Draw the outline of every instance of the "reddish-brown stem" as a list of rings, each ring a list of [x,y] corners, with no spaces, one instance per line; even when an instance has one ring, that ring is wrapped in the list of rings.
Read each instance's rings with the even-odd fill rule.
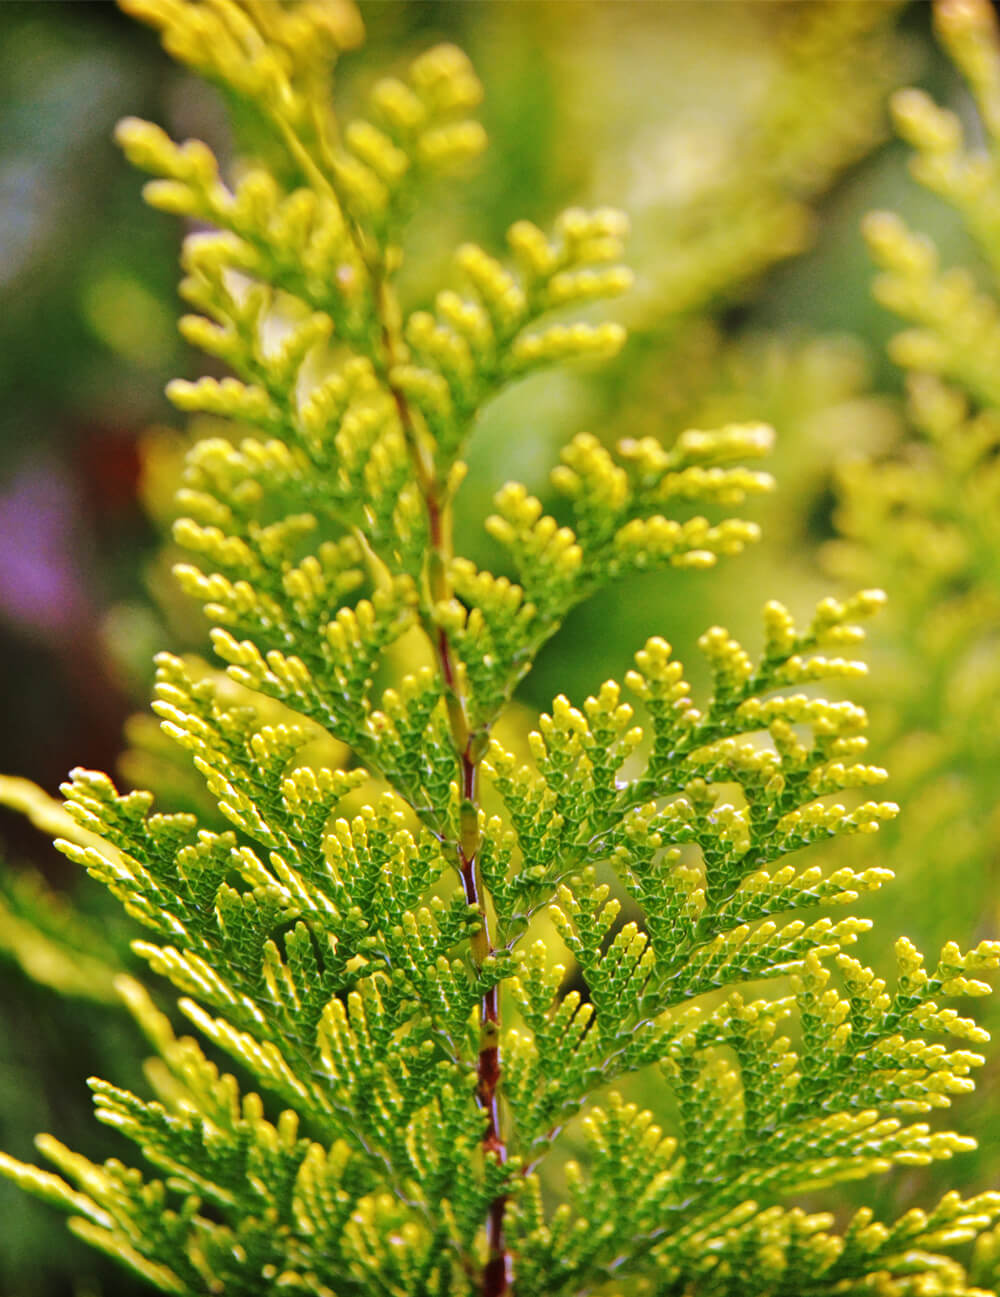
[[[455,849],[466,902],[479,913],[480,924],[471,941],[474,963],[480,968],[495,952],[478,866],[479,836],[477,792],[478,758],[474,753],[465,699],[462,695],[454,651],[445,628],[428,626],[444,685],[452,736],[461,766],[460,834]],[[427,514],[430,552],[427,573],[427,593],[432,604],[446,601],[451,594],[447,568],[451,557],[450,505],[432,461],[425,452],[404,393],[390,379],[396,353],[385,280],[373,270],[386,361],[385,380],[394,400]],[[476,1096],[487,1122],[481,1145],[485,1156],[503,1164],[508,1157],[501,1129],[498,1089],[501,1077],[499,990],[493,985],[480,1001],[480,1028]],[[513,1297],[512,1260],[505,1241],[504,1224],[507,1196],[501,1193],[490,1204],[486,1222],[488,1257],[482,1274],[481,1297]]]
[[[499,1043],[500,1009],[498,986],[493,986],[483,996],[480,1008],[480,1043],[477,1071],[477,1099],[488,1120],[482,1143],[484,1154],[503,1164],[507,1158],[507,1148],[501,1132],[498,1091],[501,1074]],[[482,1297],[508,1297],[512,1292],[512,1266],[504,1232],[504,1219],[507,1195],[499,1195],[490,1205],[487,1220],[488,1260],[483,1272]],[[493,953],[488,921],[481,892],[476,854],[467,855],[465,842],[458,844],[462,880],[467,902],[479,910],[482,925],[473,942],[477,963],[481,964],[485,956]],[[475,805],[477,767],[466,751],[462,756],[463,778],[463,801],[466,806]]]

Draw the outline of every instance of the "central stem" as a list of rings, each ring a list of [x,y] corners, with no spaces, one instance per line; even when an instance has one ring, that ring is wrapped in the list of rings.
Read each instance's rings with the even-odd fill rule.
[[[498,986],[494,985],[483,996],[480,1005],[480,1035],[477,1074],[477,1099],[487,1119],[482,1143],[484,1154],[502,1164],[507,1160],[507,1149],[501,1133],[498,1094],[501,1071],[499,1045],[500,1007]],[[478,967],[494,952],[478,873],[478,814],[476,810],[476,789],[477,767],[466,750],[462,755],[463,785],[463,821],[467,807],[476,815],[474,842],[467,839],[464,825],[458,848],[461,876],[467,902],[480,912],[480,926],[473,938],[473,955]],[[511,1261],[504,1234],[505,1195],[499,1195],[490,1205],[487,1220],[488,1260],[483,1274],[482,1297],[503,1297],[511,1292]]]
[[[471,940],[473,962],[480,969],[495,952],[478,862],[480,839],[477,781],[484,737],[472,733],[462,681],[451,642],[445,628],[432,622],[427,626],[442,677],[452,738],[460,765],[460,826],[455,851],[466,902],[479,913],[479,925]],[[394,314],[384,275],[372,273],[385,357],[384,379],[393,397],[428,518],[429,549],[427,569],[427,592],[430,609],[452,597],[449,569],[452,557],[451,504],[432,457],[426,453],[405,394],[394,384],[391,374],[397,360],[397,343],[392,324]],[[501,1077],[500,1049],[500,1004],[498,986],[492,986],[480,1000],[480,1026],[476,1096],[487,1122],[481,1145],[486,1158],[502,1164],[507,1161],[507,1148],[501,1132],[498,1089]],[[503,1193],[490,1203],[486,1223],[488,1258],[482,1274],[481,1297],[512,1297],[512,1264],[503,1229],[507,1198]]]

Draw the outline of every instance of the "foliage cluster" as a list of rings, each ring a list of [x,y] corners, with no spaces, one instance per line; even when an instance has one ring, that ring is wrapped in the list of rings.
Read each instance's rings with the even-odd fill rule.
[[[133,951],[181,994],[176,1006],[200,1037],[181,1036],[138,978],[112,982],[154,1047],[147,1097],[93,1080],[97,1117],[136,1145],[150,1170],[84,1158],[48,1135],[38,1142],[54,1173],[2,1157],[2,1172],[70,1213],[72,1229],[167,1293],[429,1294],[980,1294],[996,1288],[998,1195],[946,1193],[936,1206],[883,1221],[862,1207],[847,1222],[794,1204],[807,1192],[949,1158],[973,1144],[928,1118],[970,1088],[985,1030],[941,1000],[985,994],[1000,943],[946,944],[930,962],[900,937],[892,987],[848,951],[869,921],[826,914],[887,882],[882,863],[848,863],[839,845],[894,818],[896,805],[869,797],[887,775],[869,760],[865,709],[822,692],[866,673],[853,654],[881,591],[821,600],[806,625],[769,601],[758,656],[716,625],[698,640],[712,686],[697,699],[666,640],[647,638],[624,677],[575,702],[559,694],[521,750],[502,728],[523,679],[575,607],[634,571],[709,569],[758,539],[757,524],[727,512],[772,486],[755,462],[771,450],[771,429],[754,421],[617,442],[575,435],[551,474],[552,512],[522,484],[503,485],[485,525],[498,554],[496,574],[455,551],[454,515],[468,441],[482,409],[507,386],[549,368],[613,357],[626,338],[602,304],[629,289],[621,213],[569,209],[548,233],[524,220],[508,230],[506,256],[462,244],[446,287],[412,303],[403,290],[408,221],[483,148],[478,79],[456,46],[438,46],[375,85],[345,126],[330,113],[332,66],[362,38],[356,11],[340,1],[127,0],[126,8],[161,31],[168,53],[221,87],[242,127],[247,154],[228,172],[207,147],[130,118],[118,134],[155,207],[186,217],[183,336],[212,357],[213,375],[169,385],[170,400],[197,418],[177,502],[178,581],[203,608],[226,675],[192,656],[159,655],[155,708],[163,733],[199,776],[204,813],[154,806],[152,793],[119,791],[106,774],[74,771],[63,809],[11,780],[2,793],[61,834],[60,849],[105,885],[146,933]],[[895,345],[900,362],[960,383],[983,411],[971,415],[939,376],[914,383],[918,420],[965,494],[952,496],[936,462],[855,472],[843,516],[854,554],[876,550],[919,582],[926,620],[952,582],[969,616],[947,621],[981,645],[992,605],[960,575],[991,544],[973,493],[994,487],[989,328],[995,312],[962,277],[940,278],[927,248],[883,217],[870,223],[889,303],[922,326]],[[991,171],[963,151],[952,119],[912,96],[897,101],[928,180],[969,212],[988,249]],[[989,118],[999,84],[982,7],[950,0],[941,20]],[[54,920],[31,938],[11,920],[6,945],[48,957],[44,978],[74,980],[59,957],[88,939]],[[968,1266],[949,1253],[978,1238]]]
[[[880,271],[874,286],[878,299],[910,326],[892,339],[889,353],[906,374],[907,409],[911,432],[892,454],[873,461],[861,459],[842,467],[838,523],[842,539],[829,551],[830,566],[849,580],[877,581],[892,589],[885,694],[872,719],[910,814],[886,837],[887,862],[907,868],[912,886],[925,898],[926,930],[935,937],[942,931],[930,895],[947,881],[956,899],[951,914],[970,931],[983,921],[984,888],[995,906],[992,880],[999,823],[990,809],[1000,759],[994,720],[998,691],[995,655],[999,574],[996,561],[998,399],[990,361],[996,314],[997,235],[992,213],[998,201],[996,96],[1000,85],[1000,45],[993,17],[987,6],[951,4],[938,8],[938,32],[974,96],[978,116],[964,127],[955,111],[939,108],[924,91],[902,90],[891,101],[897,129],[913,148],[912,175],[957,210],[982,260],[981,279],[971,267],[943,268],[935,244],[893,212],[874,212],[865,221],[866,239]],[[985,132],[988,149],[973,141],[977,131]]]

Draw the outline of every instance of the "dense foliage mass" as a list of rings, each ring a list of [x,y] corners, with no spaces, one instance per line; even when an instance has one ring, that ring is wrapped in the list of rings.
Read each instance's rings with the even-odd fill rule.
[[[984,994],[1000,943],[946,944],[930,962],[903,936],[892,986],[848,951],[869,921],[842,912],[891,877],[884,865],[839,849],[849,836],[875,834],[898,808],[870,797],[887,776],[869,757],[864,708],[823,691],[866,674],[852,654],[885,598],[878,589],[822,600],[804,625],[776,600],[765,605],[763,650],[754,656],[719,625],[698,640],[712,683],[701,697],[663,637],[641,643],[622,675],[576,701],[560,693],[523,743],[510,721],[518,688],[576,606],[636,571],[711,569],[759,538],[757,524],[727,512],[769,490],[770,427],[745,420],[672,438],[573,436],[551,473],[552,513],[520,483],[502,485],[484,525],[497,553],[496,574],[455,551],[454,507],[476,418],[501,390],[545,369],[614,357],[627,336],[603,303],[630,289],[620,212],[570,208],[548,233],[526,220],[510,226],[505,258],[467,242],[430,301],[406,296],[407,228],[486,144],[475,116],[481,84],[456,46],[437,46],[375,85],[345,125],[330,110],[333,63],[362,39],[357,13],[341,0],[127,0],[125,8],[161,31],[168,53],[223,88],[241,125],[246,154],[227,171],[203,142],[175,143],[154,124],[128,118],[117,133],[154,206],[186,218],[183,337],[212,357],[212,376],[169,384],[170,400],[195,417],[177,502],[178,583],[204,610],[221,670],[191,656],[159,655],[154,712],[201,786],[183,811],[82,769],[65,785],[65,809],[12,779],[0,791],[61,836],[60,849],[102,883],[146,931],[133,947],[160,981],[115,977],[92,949],[94,993],[122,996],[154,1049],[149,1099],[101,1079],[92,1082],[98,1118],[137,1145],[147,1169],[86,1159],[47,1135],[38,1144],[55,1173],[2,1157],[2,1172],[70,1213],[74,1230],[167,1293],[527,1297],[665,1294],[984,1294],[996,1288],[998,1193],[958,1194],[883,1221],[865,1206],[845,1220],[795,1203],[831,1186],[949,1158],[974,1144],[927,1117],[971,1089],[986,1031],[942,1000]],[[917,416],[949,470],[989,485],[997,434],[989,410],[971,416],[945,379],[992,405],[986,305],[963,279],[938,279],[929,249],[882,216],[868,226],[888,273],[880,293],[923,329],[895,344],[902,364],[939,375],[915,380]],[[910,545],[937,490],[956,508],[937,467],[889,465],[850,477],[840,562],[876,549],[868,527]],[[898,113],[922,151],[923,176],[982,221],[988,187],[945,114],[905,96]],[[940,12],[989,120],[1000,85],[981,8],[952,0]],[[56,985],[89,942],[28,903],[35,933],[9,925],[6,940]],[[199,1037],[178,1037],[153,988],[167,979]],[[829,170],[851,154],[849,142],[832,128]],[[921,569],[921,594],[937,607],[936,569]],[[868,40],[866,6],[841,6]],[[955,540],[948,576],[976,550]],[[979,1237],[969,1265],[949,1253]]]

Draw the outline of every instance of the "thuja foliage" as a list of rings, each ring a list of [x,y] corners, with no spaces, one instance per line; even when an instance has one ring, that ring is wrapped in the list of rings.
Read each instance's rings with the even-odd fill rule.
[[[891,747],[894,776],[912,799],[913,814],[903,817],[887,845],[912,871],[919,861],[935,861],[934,873],[913,881],[929,894],[947,875],[968,907],[962,918],[971,926],[990,905],[996,914],[992,875],[1000,828],[992,803],[1000,762],[997,740],[997,633],[1000,593],[998,550],[1000,419],[998,277],[1000,270],[1000,170],[1000,35],[992,8],[975,0],[948,0],[934,9],[939,38],[968,84],[975,107],[967,124],[919,90],[901,91],[891,102],[898,130],[913,148],[912,174],[956,210],[982,259],[980,278],[963,266],[944,268],[934,243],[891,212],[872,213],[864,227],[878,270],[876,297],[909,325],[890,342],[891,357],[906,371],[911,435],[890,457],[845,467],[838,522],[844,539],[832,552],[837,568],[851,579],[885,582],[895,591],[891,621],[892,669],[888,688],[874,719]],[[935,919],[934,906],[926,906],[928,925]]]
[[[992,1288],[999,1194],[959,1195],[885,1223],[863,1208],[845,1223],[793,1204],[804,1193],[953,1155],[972,1143],[923,1119],[969,1089],[984,1031],[941,999],[982,994],[1000,947],[947,945],[930,964],[902,937],[892,988],[847,953],[865,922],[824,913],[887,881],[884,868],[822,867],[794,854],[830,838],[874,832],[896,807],[866,798],[886,777],[867,757],[862,708],[822,698],[816,685],[864,673],[849,656],[881,594],[824,600],[803,626],[777,601],[764,608],[764,649],[756,659],[719,626],[700,639],[715,683],[696,701],[664,638],[639,646],[632,666],[581,701],[558,696],[530,738],[530,759],[507,751],[494,732],[536,656],[582,599],[637,570],[709,567],[757,538],[752,522],[692,515],[692,503],[728,508],[770,485],[755,467],[772,434],[756,424],[606,445],[577,435],[552,473],[557,517],[519,484],[502,486],[487,524],[509,576],[481,570],[454,551],[453,506],[477,413],[503,386],[545,366],[614,354],[624,333],[588,307],[628,288],[618,213],[567,211],[549,234],[524,221],[509,230],[507,259],[467,243],[456,252],[454,284],[416,308],[398,294],[408,214],[431,201],[431,183],[481,150],[477,78],[458,49],[439,46],[373,87],[366,105],[342,127],[328,111],[334,58],[361,38],[355,11],[335,3],[129,0],[126,7],[161,30],[169,52],[223,87],[253,152],[230,180],[203,143],[176,144],[149,122],[125,121],[118,138],[132,161],[153,174],[148,201],[194,222],[184,246],[185,334],[233,375],[169,385],[175,405],[216,421],[189,452],[175,538],[191,553],[177,577],[204,607],[232,684],[185,659],[161,654],[154,707],[166,736],[191,758],[215,807],[210,820],[154,808],[150,793],[118,791],[106,774],[76,770],[64,791],[73,825],[60,842],[147,930],[134,949],[182,994],[177,1006],[207,1044],[181,1037],[137,980],[116,982],[155,1050],[151,1099],[93,1080],[97,1116],[135,1143],[148,1169],[87,1160],[46,1135],[38,1143],[54,1172],[2,1159],[4,1174],[71,1213],[73,1229],[168,1293],[451,1294],[973,1294]],[[627,1101],[629,1079],[641,1072],[659,1087],[659,1117]],[[970,1271],[942,1254],[981,1235]],[[334,739],[346,756],[336,767],[321,758]],[[259,1094],[218,1069],[221,1054]]]

